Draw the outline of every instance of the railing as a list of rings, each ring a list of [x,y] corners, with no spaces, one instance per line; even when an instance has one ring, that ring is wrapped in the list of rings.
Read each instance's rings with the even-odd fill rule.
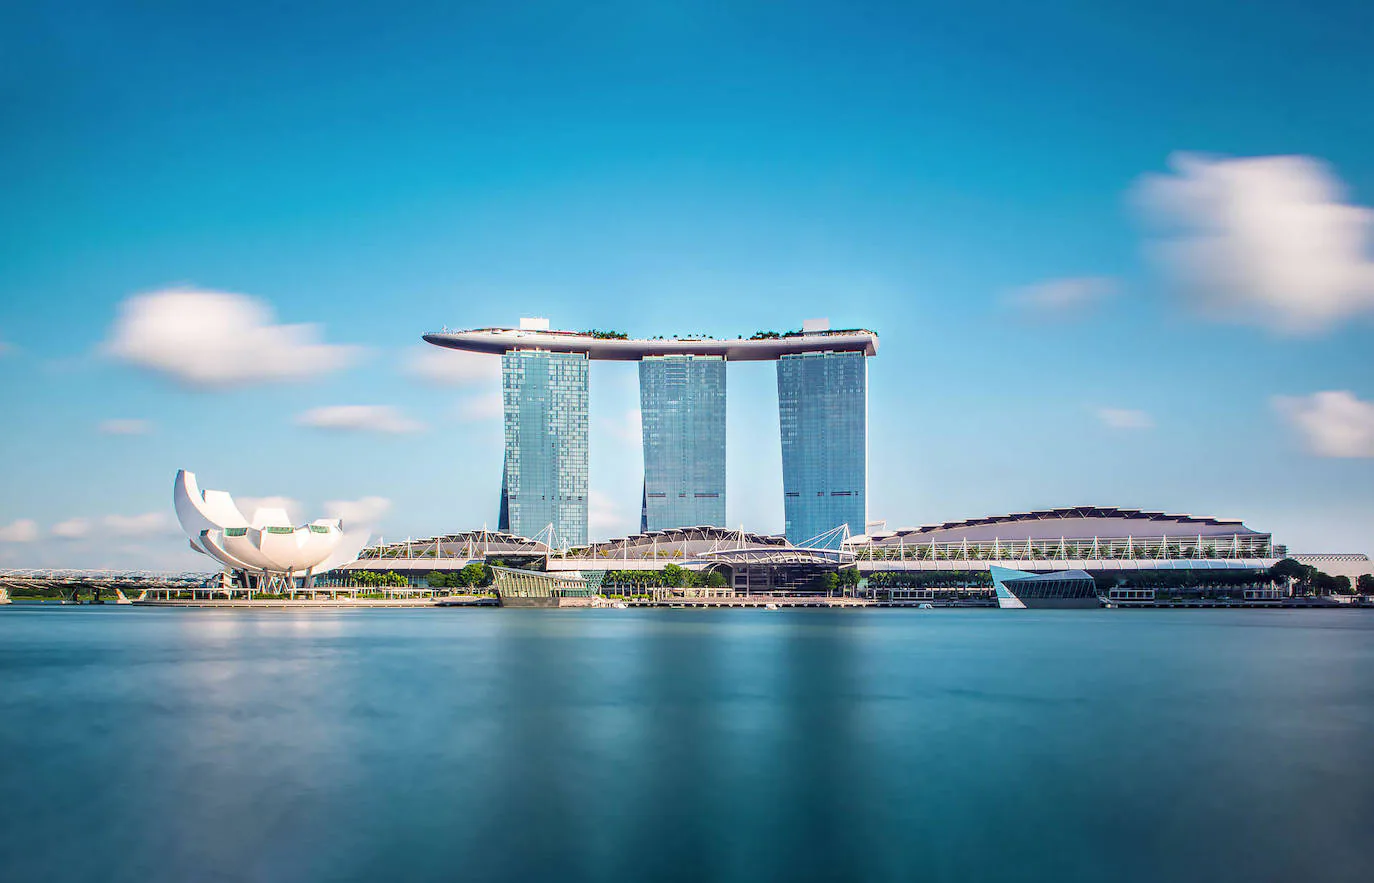
[[[84,569],[34,568],[0,569],[0,580],[50,580],[73,581],[153,581],[182,583],[187,585],[203,583],[219,577],[219,573],[175,571],[157,571],[143,570],[121,571]]]
[[[1145,537],[1107,540],[1093,539],[976,542],[855,544],[847,546],[859,561],[871,561],[1074,560],[1256,559],[1273,557],[1274,548],[1271,542],[1239,537],[1203,537],[1200,544],[1197,538],[1165,537]]]

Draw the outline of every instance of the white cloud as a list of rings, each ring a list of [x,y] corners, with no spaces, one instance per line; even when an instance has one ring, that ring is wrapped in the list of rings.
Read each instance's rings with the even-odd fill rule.
[[[594,539],[628,535],[638,531],[638,520],[632,516],[613,498],[602,492],[592,490],[589,495],[588,508],[588,527],[590,538]]]
[[[376,496],[370,496],[355,500],[328,501],[323,505],[328,517],[342,519],[346,531],[356,526],[375,526],[391,506],[391,500]]]
[[[607,423],[606,430],[612,437],[621,442],[638,445],[642,443],[642,415],[640,409],[636,408],[624,412],[619,419],[612,420]]]
[[[499,390],[491,393],[464,398],[459,404],[458,413],[461,420],[475,422],[491,420],[502,417],[504,408],[502,394]]]
[[[89,518],[75,517],[54,525],[51,529],[53,535],[62,539],[79,539],[88,535],[92,526]]]
[[[171,520],[167,513],[160,511],[155,511],[138,515],[107,515],[101,521],[103,527],[113,534],[124,536],[147,536],[171,531]]]
[[[1323,391],[1307,396],[1294,397],[1278,396],[1272,400],[1276,409],[1297,430],[1309,452],[1320,457],[1359,458],[1374,458],[1374,402],[1362,401],[1349,391]]]
[[[360,348],[320,342],[317,326],[307,324],[278,325],[269,304],[246,295],[181,288],[173,288],[128,298],[120,305],[119,314],[104,348],[109,355],[160,373],[189,386],[206,388],[277,381],[299,380],[339,370],[354,360]]]
[[[148,421],[139,419],[108,419],[98,424],[98,432],[107,435],[144,435],[150,433],[151,425]]]
[[[501,376],[501,358],[497,356],[448,349],[425,344],[410,349],[405,360],[406,373],[434,384],[452,386],[473,386],[498,384]]]
[[[1102,300],[1116,293],[1118,287],[1115,279],[1108,277],[1075,277],[1049,280],[1009,292],[1005,299],[1007,303],[1029,313],[1051,313],[1059,315],[1093,307]]]
[[[1374,311],[1374,210],[1344,203],[1344,188],[1325,163],[1311,157],[1281,156],[1233,159],[1177,154],[1170,158],[1173,174],[1147,174],[1136,184],[1135,199],[1144,211],[1175,234],[1151,248],[1204,315],[1221,320],[1266,326],[1281,333],[1304,334],[1319,332],[1360,313]]]
[[[1148,413],[1140,410],[1116,408],[1099,408],[1096,412],[1099,419],[1103,424],[1112,429],[1131,430],[1147,429],[1154,427],[1154,421]]]
[[[18,519],[8,525],[0,526],[0,542],[15,543],[25,543],[32,542],[37,539],[39,533],[37,524],[31,519]]]
[[[395,407],[383,405],[340,405],[315,408],[298,415],[296,422],[300,425],[335,431],[366,431],[396,434],[417,432],[425,428],[423,424],[404,416]]]

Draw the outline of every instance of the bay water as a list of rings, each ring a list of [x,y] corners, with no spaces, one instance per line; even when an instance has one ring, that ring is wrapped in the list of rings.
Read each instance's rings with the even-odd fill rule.
[[[270,611],[14,606],[0,610],[0,881],[200,881],[527,880],[1374,881],[1374,611],[622,610],[462,610]]]

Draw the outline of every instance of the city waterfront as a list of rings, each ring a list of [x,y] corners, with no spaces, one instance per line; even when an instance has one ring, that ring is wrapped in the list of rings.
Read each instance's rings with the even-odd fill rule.
[[[1367,754],[1374,725],[1374,613],[1352,610],[1077,611],[891,610],[715,610],[221,611],[14,605],[0,612],[0,781],[10,833],[0,840],[0,870],[11,880],[725,879],[1004,880],[1366,880],[1374,876],[1374,779]]]

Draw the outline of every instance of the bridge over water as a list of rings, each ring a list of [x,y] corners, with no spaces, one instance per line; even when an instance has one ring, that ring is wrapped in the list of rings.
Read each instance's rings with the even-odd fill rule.
[[[178,571],[53,569],[0,569],[0,592],[9,597],[51,593],[55,592],[63,597],[71,597],[83,590],[115,596],[117,592],[133,594],[156,589],[176,590],[217,587],[222,577],[221,573]]]

